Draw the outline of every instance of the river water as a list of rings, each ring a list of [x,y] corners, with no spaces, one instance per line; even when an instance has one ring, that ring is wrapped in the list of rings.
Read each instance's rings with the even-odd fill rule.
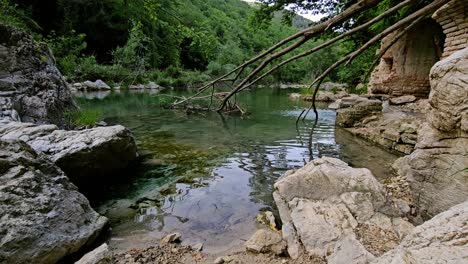
[[[117,180],[99,192],[97,198],[92,199],[96,210],[109,218],[112,226],[110,246],[117,250],[150,246],[155,243],[165,234],[178,231],[182,234],[184,244],[204,243],[204,250],[213,253],[239,248],[257,229],[256,216],[260,210],[274,210],[272,195],[274,181],[287,170],[301,167],[311,158],[326,156],[337,157],[347,162],[353,167],[368,167],[378,179],[384,179],[390,171],[390,166],[397,157],[349,134],[345,131],[335,127],[335,112],[322,105],[319,111],[319,121],[309,145],[309,139],[312,115],[296,129],[296,118],[305,106],[305,102],[288,100],[288,93],[297,91],[264,88],[243,93],[236,99],[251,113],[247,117],[231,116],[221,116],[215,113],[191,114],[162,108],[170,98],[167,94],[132,93],[118,94],[85,94],[76,99],[83,110],[100,111],[108,124],[121,124],[129,128],[134,134],[144,162],[124,179]]]

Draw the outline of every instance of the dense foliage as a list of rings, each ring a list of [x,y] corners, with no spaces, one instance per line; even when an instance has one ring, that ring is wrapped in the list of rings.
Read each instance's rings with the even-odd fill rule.
[[[80,1],[58,0],[0,0],[2,11],[0,17],[2,21],[30,31],[39,39],[48,42],[57,58],[58,66],[66,76],[72,80],[80,81],[97,78],[118,83],[126,83],[155,81],[162,85],[177,86],[194,85],[224,73],[287,36],[307,26],[311,21],[288,15],[278,16],[273,13],[263,12],[264,18],[260,11],[265,11],[265,5],[259,9],[239,0],[84,0]],[[310,81],[339,57],[355,47],[352,43],[341,43],[312,56],[286,65],[269,77],[266,81],[293,83]],[[329,77],[334,81],[358,83],[363,71],[353,67],[338,71]],[[339,1],[304,1],[315,4],[307,6],[296,6],[300,8],[308,8],[314,12],[331,12],[339,10],[344,4]],[[295,1],[263,1],[280,3],[269,11],[273,11]],[[303,49],[309,48],[325,40],[318,38],[315,42],[307,44]],[[287,25],[279,21],[294,17],[292,25]],[[368,63],[372,59],[365,58],[363,64]],[[369,52],[368,57],[372,57],[373,53]]]

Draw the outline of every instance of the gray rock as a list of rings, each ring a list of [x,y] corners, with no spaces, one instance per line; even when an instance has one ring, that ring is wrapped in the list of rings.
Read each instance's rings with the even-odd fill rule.
[[[283,254],[286,250],[286,243],[282,239],[281,235],[270,230],[260,229],[252,235],[252,236],[245,244],[246,250],[255,253],[267,253],[271,252],[277,255]]]
[[[198,251],[199,252],[203,250],[203,245],[205,244],[201,243],[198,243],[196,244],[191,247],[194,251]]]
[[[411,95],[403,95],[405,96],[394,97],[390,98],[389,101],[391,105],[401,105],[414,102],[418,99],[415,96]]]
[[[105,243],[100,246],[93,250],[93,251],[89,252],[74,264],[98,264],[111,263],[110,258],[110,254],[108,246],[106,243]]]
[[[397,212],[392,212],[395,216],[386,215],[380,212],[392,211],[387,209],[392,203],[387,200],[384,188],[367,169],[357,169],[350,167],[344,162],[338,159],[325,157],[308,163],[304,167],[282,177],[275,183],[273,196],[283,223],[282,230],[283,239],[287,242],[289,255],[294,259],[298,258],[301,253],[302,245],[308,254],[324,257],[331,263],[342,263],[339,261],[352,260],[358,263],[365,263],[373,259],[373,255],[369,253],[356,237],[355,231],[360,225],[373,224],[394,233],[404,234],[411,225],[399,217]],[[369,244],[373,242],[365,242]]]
[[[149,89],[162,89],[162,87],[157,84],[153,82],[148,82],[150,83],[146,84],[146,88]]]
[[[93,82],[88,80],[83,83],[83,87],[88,90],[111,90],[111,87],[101,80],[99,79]]]
[[[394,249],[388,252],[380,258],[375,259],[372,263],[376,264],[399,263],[405,264],[416,263],[466,263],[468,259],[468,237],[467,233],[468,211],[468,202],[463,203],[455,206],[417,227]]]
[[[71,93],[63,77],[55,66],[55,60],[51,52],[46,45],[34,42],[32,37],[22,32],[3,24],[0,24],[0,64],[0,119],[5,119],[16,121],[20,118],[10,118],[13,109],[18,113],[21,120],[25,122],[31,122],[39,124],[52,123],[62,127],[67,127],[70,125],[67,116],[67,112],[76,110],[77,108],[71,96]]]
[[[363,98],[364,97],[343,97],[341,101],[339,108],[337,111],[336,124],[341,127],[351,127],[362,120],[365,117],[379,113],[382,111],[382,102],[379,100]]]
[[[337,244],[332,255],[328,259],[328,264],[347,264],[351,263],[356,264],[366,264],[373,260],[375,257],[365,249],[365,248],[353,235],[349,235],[342,239]]]
[[[431,108],[428,118],[429,123],[435,128],[441,131],[449,132],[453,130],[461,129],[465,132],[468,132],[468,69],[468,48],[465,48],[440,61],[433,66],[430,73],[431,91],[429,97]]]
[[[172,233],[167,235],[161,239],[161,243],[164,244],[173,243],[177,243],[181,241],[181,234],[176,232],[177,233]]]
[[[414,151],[409,155],[399,159],[394,164],[394,168],[400,176],[406,177],[409,183],[418,206],[425,212],[427,217],[430,217],[446,210],[456,204],[463,202],[468,199],[468,164],[468,137],[456,131],[450,132],[442,132],[425,123],[420,128],[418,132],[418,142]]]
[[[0,220],[0,233],[2,237],[0,241],[0,263],[54,263],[66,256],[76,252],[84,246],[90,246],[106,225],[107,219],[101,216],[91,208],[88,201],[67,178],[63,172],[40,153],[36,153],[33,149],[23,142],[0,140]]]
[[[123,126],[98,127],[90,129],[71,131],[59,130],[57,126],[53,125],[36,125],[29,123],[23,123],[12,122],[0,127],[0,139],[11,139],[22,140],[29,144],[34,150],[45,154],[67,174],[74,183],[79,184],[94,176],[109,176],[118,172],[126,168],[137,158],[136,145],[131,133]]]

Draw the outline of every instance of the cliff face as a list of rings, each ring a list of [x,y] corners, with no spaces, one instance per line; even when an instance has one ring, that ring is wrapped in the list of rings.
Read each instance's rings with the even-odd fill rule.
[[[55,66],[55,61],[50,51],[46,45],[34,42],[31,36],[8,26],[0,24],[0,120],[32,122],[38,124],[52,123],[64,128],[69,125],[65,113],[77,109],[72,99],[71,94],[63,77]]]

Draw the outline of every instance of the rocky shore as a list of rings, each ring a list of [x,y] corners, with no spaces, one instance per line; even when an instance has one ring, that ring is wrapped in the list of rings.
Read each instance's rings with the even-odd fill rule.
[[[46,45],[35,43],[31,36],[10,27],[0,24],[0,220],[0,263],[56,263],[72,256],[78,256],[94,246],[97,240],[108,228],[108,220],[92,209],[87,198],[78,191],[89,187],[91,178],[95,188],[100,178],[112,176],[127,168],[137,159],[136,144],[129,130],[121,126],[99,127],[80,130],[65,130],[72,128],[68,114],[78,111],[67,84],[55,65],[54,58]]]

